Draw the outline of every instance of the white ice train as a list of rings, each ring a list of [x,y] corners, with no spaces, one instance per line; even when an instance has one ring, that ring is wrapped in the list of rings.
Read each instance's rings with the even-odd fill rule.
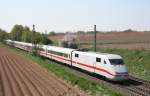
[[[39,54],[42,56],[58,61],[64,63],[68,64],[71,66],[77,67],[84,70],[101,75],[111,80],[116,81],[120,81],[127,80],[128,78],[128,73],[126,65],[124,65],[123,60],[123,59],[120,55],[104,53],[86,52],[81,51],[74,49],[58,47],[54,46],[46,45],[38,45],[39,48],[38,53]],[[6,43],[10,45],[13,44],[14,46],[19,48],[30,52],[32,49],[32,44],[30,43],[20,42],[16,41],[6,40]]]

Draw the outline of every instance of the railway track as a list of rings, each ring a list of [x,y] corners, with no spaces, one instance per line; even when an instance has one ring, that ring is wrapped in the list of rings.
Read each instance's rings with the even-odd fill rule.
[[[58,66],[65,68],[65,70],[66,70],[74,74],[79,76],[80,77],[90,80],[95,81],[97,83],[101,83],[112,87],[112,88],[117,90],[118,91],[119,91],[124,94],[130,96],[150,96],[150,82],[148,81],[143,80],[132,76],[129,76],[129,80],[127,81],[121,82],[117,83],[119,82],[114,82],[107,80],[104,78],[98,75],[93,74],[80,69],[71,67],[67,65],[63,64],[62,63],[51,60],[48,63],[57,65]]]

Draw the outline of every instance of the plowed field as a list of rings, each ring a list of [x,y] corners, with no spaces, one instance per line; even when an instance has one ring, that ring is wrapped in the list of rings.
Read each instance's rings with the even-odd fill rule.
[[[150,50],[150,41],[149,36],[150,38],[150,32],[112,32],[104,33],[106,32],[102,33],[101,32],[97,33],[97,48],[105,48],[122,49],[129,49],[133,50],[135,49],[139,50],[143,49],[146,50]],[[74,34],[78,37],[76,38],[79,43],[80,43],[80,47],[85,48],[93,48],[94,36],[94,34],[92,33],[83,33],[79,34],[76,34],[78,35]],[[66,34],[59,34],[61,35],[57,34],[59,35],[49,36],[49,39],[54,40],[54,42],[58,42],[62,41],[65,35]]]
[[[1,48],[0,46],[0,96],[85,96],[85,93],[75,87],[73,87],[68,83],[65,81],[58,78],[54,75],[49,73],[43,69],[38,65],[28,60],[27,59],[15,54],[15,53],[11,51],[6,48]]]

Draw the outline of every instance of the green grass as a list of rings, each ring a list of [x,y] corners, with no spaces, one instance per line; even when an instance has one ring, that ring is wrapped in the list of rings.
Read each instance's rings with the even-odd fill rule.
[[[119,49],[98,49],[97,51],[101,52],[112,53],[121,55],[123,57],[124,61],[128,68],[129,73],[132,75],[142,79],[150,81],[150,51],[140,50],[135,50]]]
[[[16,52],[17,54],[29,59],[38,64],[42,66],[40,67],[42,67],[48,70],[48,71],[53,73],[58,76],[58,77],[68,81],[69,82],[73,85],[76,86],[76,85],[83,90],[87,92],[92,96],[123,96],[122,94],[116,91],[114,90],[116,89],[112,89],[108,86],[101,84],[99,84],[93,81],[85,79],[73,74],[72,73],[67,71],[63,68],[58,66],[59,65],[52,64],[48,64],[48,60],[46,59],[42,59],[41,57],[30,55],[32,54],[28,54],[28,53],[15,48],[9,47],[8,48]]]

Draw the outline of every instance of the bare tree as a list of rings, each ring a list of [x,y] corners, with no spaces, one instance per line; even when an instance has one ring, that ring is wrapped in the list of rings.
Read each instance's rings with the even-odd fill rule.
[[[77,36],[74,34],[69,32],[68,31],[62,40],[61,43],[60,43],[62,47],[70,48],[77,49],[78,47],[77,40]]]

